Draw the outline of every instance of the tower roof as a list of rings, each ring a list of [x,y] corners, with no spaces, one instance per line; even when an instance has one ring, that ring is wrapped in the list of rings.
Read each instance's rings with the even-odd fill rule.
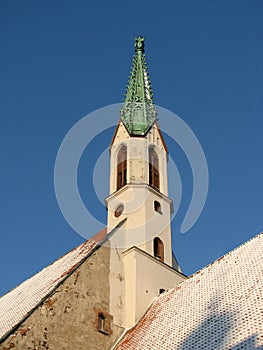
[[[142,136],[146,134],[156,119],[157,112],[154,105],[152,89],[150,80],[147,69],[146,60],[144,53],[144,44],[145,38],[138,36],[135,40],[135,53],[132,66],[131,73],[126,93],[124,105],[121,111],[121,119],[129,132],[131,136]]]

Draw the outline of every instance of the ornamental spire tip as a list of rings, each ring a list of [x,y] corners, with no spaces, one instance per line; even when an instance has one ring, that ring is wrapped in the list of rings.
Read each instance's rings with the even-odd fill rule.
[[[135,39],[135,52],[141,51],[143,54],[144,52],[145,43],[144,45],[145,38],[141,36],[137,36]]]

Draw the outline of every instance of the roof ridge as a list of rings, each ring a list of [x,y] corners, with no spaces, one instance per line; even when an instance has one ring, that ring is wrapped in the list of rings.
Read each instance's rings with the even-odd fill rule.
[[[237,250],[246,245],[250,243],[254,240],[258,238],[262,235],[263,235],[263,232],[261,232],[252,237],[248,240],[242,243],[233,249],[221,256],[211,263],[208,264],[199,270],[195,272],[184,280],[175,286],[169,289],[165,292],[158,296],[158,299],[163,297],[163,295],[167,293],[175,290],[180,289],[183,284],[188,283],[188,281],[204,271],[205,270],[211,266],[215,265],[217,262],[222,260],[228,256],[232,254]]]
[[[66,256],[71,253],[78,248],[83,247],[81,246],[85,247],[87,244],[88,243],[94,242],[95,243],[100,243],[93,239],[93,238],[100,234],[107,229],[105,228],[102,229],[102,230],[95,234],[92,238],[88,239],[72,248],[72,249],[60,256],[51,262],[47,265],[43,267],[39,270],[34,273],[30,276],[22,281],[17,285],[13,288],[8,291],[2,295],[0,297],[0,302],[3,297],[17,288],[27,281],[41,272],[45,269],[51,266],[58,261]],[[102,241],[105,239],[103,238],[101,241]]]
[[[104,228],[89,239],[77,246],[36,273],[5,294],[0,299],[0,315],[1,319],[0,328],[0,340],[5,339],[13,330],[19,324],[25,319],[70,275],[98,248],[100,247],[107,237],[107,229]],[[27,293],[29,289],[31,293]]]
[[[252,237],[248,240],[242,243],[233,249],[221,256],[211,263],[208,264],[188,277],[185,281],[181,282],[183,283],[201,272],[202,271],[211,266],[215,264],[219,261],[220,261],[229,255],[233,253],[237,250],[241,248],[241,247],[250,243],[254,240],[258,238],[259,238],[260,235],[263,235],[263,232],[261,232]]]
[[[261,232],[200,270],[181,283],[170,289],[155,299],[148,310],[134,327],[127,330],[117,341],[113,349],[120,349],[131,350],[135,348],[146,349],[193,349],[200,345],[200,349],[214,349],[219,347],[233,349],[241,345],[247,345],[251,349],[260,349],[254,345],[263,345],[261,316],[262,302],[261,293],[263,285],[262,266],[262,255],[263,233]]]

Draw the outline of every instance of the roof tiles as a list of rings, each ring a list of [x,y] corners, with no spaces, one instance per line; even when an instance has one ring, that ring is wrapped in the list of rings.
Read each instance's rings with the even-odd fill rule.
[[[128,331],[114,349],[119,350],[123,349],[164,350],[172,349],[181,350],[203,349],[207,350],[224,349],[230,350],[247,349],[263,349],[263,253],[263,233],[254,238],[193,275],[179,285],[158,297],[144,316],[135,327]]]
[[[0,338],[2,337],[25,318],[49,293],[81,263],[106,236],[106,229],[103,229],[89,240],[74,249],[50,265],[45,268],[29,279],[28,279],[11,291],[0,298]]]

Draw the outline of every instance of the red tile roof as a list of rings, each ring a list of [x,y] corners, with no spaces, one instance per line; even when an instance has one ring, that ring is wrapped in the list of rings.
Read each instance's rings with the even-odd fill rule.
[[[106,236],[106,228],[105,228],[90,239],[74,249],[45,268],[32,277],[25,281],[14,289],[0,298],[0,338],[10,331],[19,323],[41,302],[48,296],[50,292],[81,264],[84,259],[98,247],[100,242],[103,241]]]
[[[186,350],[201,349],[206,350],[225,349],[229,350],[248,349],[263,349],[263,234],[261,234],[227,254],[210,265],[199,271],[177,286],[157,298],[148,311],[135,327],[129,330],[115,347],[114,350],[141,350],[169,350],[173,349]]]

